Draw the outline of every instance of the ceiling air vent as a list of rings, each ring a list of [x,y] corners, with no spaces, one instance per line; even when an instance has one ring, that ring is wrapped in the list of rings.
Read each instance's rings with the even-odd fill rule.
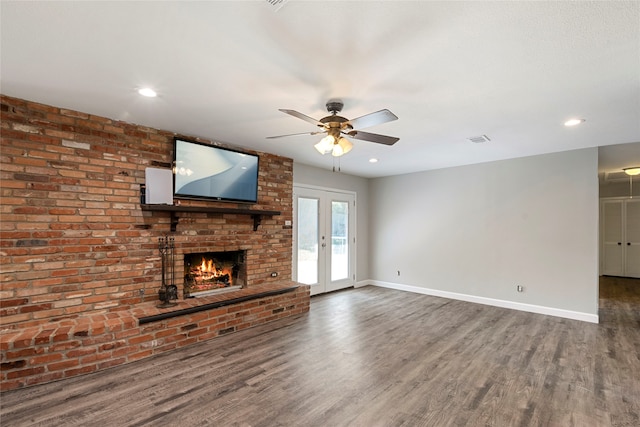
[[[480,135],[482,136],[478,136],[467,138],[470,141],[474,143],[483,143],[488,142],[491,140],[485,135]]]
[[[276,11],[280,10],[288,0],[266,0],[272,7],[273,5],[273,10]]]

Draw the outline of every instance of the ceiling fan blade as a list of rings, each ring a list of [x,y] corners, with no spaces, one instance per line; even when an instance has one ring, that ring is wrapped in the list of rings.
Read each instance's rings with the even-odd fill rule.
[[[350,120],[347,123],[351,125],[355,129],[360,129],[365,128],[384,123],[391,121],[397,120],[399,118],[387,109],[384,109],[379,111],[375,112]]]
[[[353,138],[361,140],[388,145],[392,145],[396,143],[399,139],[399,138],[365,132],[353,130],[346,134]]]
[[[325,131],[316,131],[314,132],[308,132],[291,134],[281,135],[275,136],[271,136],[265,138],[267,139],[275,139],[279,138],[292,136],[307,135],[315,135],[325,133]]]
[[[294,110],[283,109],[279,109],[279,112],[280,111],[298,118],[313,124],[320,127],[324,127],[324,124],[317,120]]]

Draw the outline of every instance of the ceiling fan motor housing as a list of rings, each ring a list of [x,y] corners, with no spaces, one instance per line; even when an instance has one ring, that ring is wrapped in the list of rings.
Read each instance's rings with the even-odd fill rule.
[[[344,105],[342,101],[338,100],[330,100],[326,103],[326,107],[327,111],[335,115],[336,114],[342,111]]]
[[[352,128],[349,123],[349,119],[341,116],[336,115],[332,115],[323,118],[318,121],[324,125],[323,127],[327,129],[333,129],[333,128],[341,130],[351,130]]]

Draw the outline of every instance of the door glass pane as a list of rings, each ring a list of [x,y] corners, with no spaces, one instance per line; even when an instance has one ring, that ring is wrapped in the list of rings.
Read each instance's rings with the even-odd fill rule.
[[[318,217],[319,201],[316,199],[298,197],[297,224],[297,281],[304,284],[318,284]]]
[[[331,206],[331,279],[333,281],[348,278],[349,273],[348,226],[348,202],[332,201]]]

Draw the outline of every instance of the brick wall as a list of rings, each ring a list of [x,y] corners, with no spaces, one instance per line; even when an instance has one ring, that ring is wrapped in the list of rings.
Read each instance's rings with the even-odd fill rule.
[[[140,304],[156,301],[161,278],[161,259],[157,248],[158,238],[170,233],[170,215],[165,212],[141,212],[139,190],[144,181],[144,168],[171,164],[174,136],[214,143],[191,137],[5,96],[0,96],[1,130],[0,163],[1,180],[0,235],[0,332],[10,332],[54,322],[75,321],[93,316],[129,311]],[[258,202],[252,209],[280,211],[281,215],[265,217],[256,232],[251,216],[234,214],[183,213],[174,235],[177,255],[188,251],[247,250],[247,278],[249,287],[291,281],[291,228],[283,224],[292,218],[293,160],[265,153],[258,153],[260,157]],[[215,207],[244,207],[237,204],[183,201],[183,205]]]

